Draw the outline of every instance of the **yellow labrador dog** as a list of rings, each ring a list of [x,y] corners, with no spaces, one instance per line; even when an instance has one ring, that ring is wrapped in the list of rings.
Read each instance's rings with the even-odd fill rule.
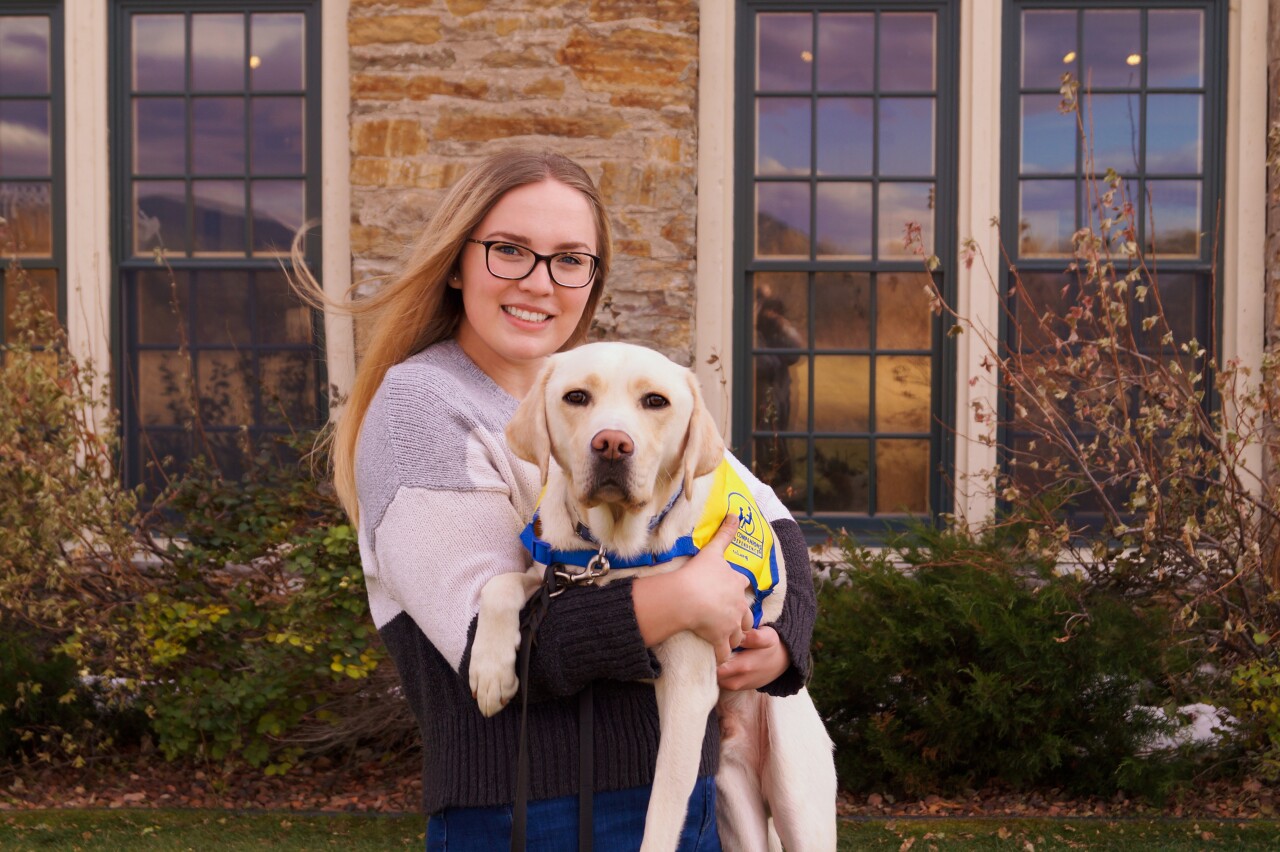
[[[667,554],[696,526],[725,462],[725,445],[704,405],[694,374],[650,349],[618,343],[596,343],[552,356],[507,428],[507,441],[518,456],[539,465],[545,487],[538,512],[541,537],[554,549],[581,550],[580,524],[590,530],[605,554],[622,563],[645,554]],[[660,743],[642,847],[643,852],[675,850],[696,776],[707,714],[718,703],[723,733],[717,784],[717,820],[724,848],[738,852],[755,852],[782,843],[789,852],[836,849],[836,785],[831,742],[807,691],[781,699],[753,691],[719,692],[714,648],[692,633],[679,633],[654,649],[663,670],[655,685],[660,721]],[[470,666],[470,686],[484,715],[500,711],[517,691],[516,666],[520,610],[542,581],[543,567],[535,564],[528,572],[498,575],[484,586]],[[781,613],[786,573],[778,565],[767,597],[752,596],[761,623],[772,622]],[[689,557],[677,556],[664,564],[611,570],[598,581],[676,570]],[[734,541],[768,523],[747,511]]]

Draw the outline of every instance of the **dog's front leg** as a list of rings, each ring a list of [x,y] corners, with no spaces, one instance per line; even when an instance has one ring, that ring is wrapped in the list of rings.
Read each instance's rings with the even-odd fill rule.
[[[536,565],[525,572],[513,572],[498,574],[487,581],[481,591],[476,633],[473,641],[469,669],[469,681],[472,692],[483,715],[489,717],[500,711],[516,693],[519,683],[516,668],[516,656],[520,641],[519,613],[542,582],[542,568]]]
[[[708,716],[716,702],[719,691],[715,676],[716,662],[712,647],[692,633],[684,632],[672,636],[655,649],[663,670],[655,684],[660,726],[660,742],[641,852],[670,852],[676,849],[684,822],[689,798],[696,782]]]

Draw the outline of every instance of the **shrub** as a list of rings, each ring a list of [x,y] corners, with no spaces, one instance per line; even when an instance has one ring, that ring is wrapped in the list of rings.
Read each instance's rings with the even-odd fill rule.
[[[1158,719],[1131,710],[1137,704],[1161,704],[1167,697],[1160,689],[1165,667],[1183,663],[1168,659],[1167,620],[1158,609],[1138,614],[1118,597],[1075,576],[1056,574],[1051,563],[1019,545],[1016,528],[974,537],[955,529],[948,531],[919,530],[878,554],[841,542],[847,562],[820,591],[812,694],[836,743],[840,785],[849,791],[890,790],[916,795],[1000,782],[1019,788],[1048,784],[1094,794],[1148,784],[1163,770],[1156,762],[1135,762],[1147,741],[1164,728]]]

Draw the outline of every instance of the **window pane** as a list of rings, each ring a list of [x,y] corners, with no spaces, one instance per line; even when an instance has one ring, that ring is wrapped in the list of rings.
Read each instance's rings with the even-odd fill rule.
[[[815,356],[814,361],[814,420],[813,427],[815,431],[856,432],[870,432],[870,358],[866,356]]]
[[[192,454],[192,434],[182,431],[154,428],[147,430],[140,430],[137,442],[138,450],[136,454],[135,481],[144,483],[148,497],[154,498],[165,486],[171,477],[188,462]],[[161,464],[167,459],[172,460],[167,464]]]
[[[762,13],[757,16],[758,38],[756,66],[757,72],[757,89],[761,91],[806,91],[811,89],[812,79],[813,19],[809,13]]]
[[[309,344],[313,341],[312,310],[298,299],[283,272],[260,273],[255,275],[254,296],[254,309],[257,319],[259,339],[275,344]]]
[[[185,88],[185,45],[184,22],[182,15],[134,15],[132,19],[133,27],[132,47],[133,51],[133,91],[179,91]]]
[[[841,258],[852,259],[869,257],[871,253],[871,229],[870,222],[871,200],[871,185],[867,183],[822,183],[817,186],[817,254],[824,259]]]
[[[1137,95],[1093,95],[1091,99],[1084,102],[1086,128],[1091,128],[1093,147],[1093,172],[1101,177],[1110,168],[1121,174],[1130,175],[1137,171],[1139,163],[1138,154],[1141,141],[1139,100]]]
[[[186,325],[190,303],[188,273],[176,270],[171,273],[167,270],[145,270],[135,273],[136,287],[135,309],[136,315],[137,342],[142,345],[178,345],[182,338],[179,326]],[[188,328],[186,337],[191,337]]]
[[[1203,345],[1208,343],[1210,317],[1208,308],[1209,278],[1205,274],[1164,272],[1159,275],[1156,283],[1160,303],[1168,329],[1173,334],[1174,346],[1195,339]],[[1145,310],[1154,315],[1156,300],[1149,293],[1147,301],[1151,304]]]
[[[808,183],[770,183],[756,185],[756,255],[776,257],[809,257],[810,212],[810,193]]]
[[[881,439],[876,442],[876,511],[880,513],[909,513],[924,514],[928,509],[929,452],[930,443],[926,440]]]
[[[814,439],[814,511],[819,512],[864,513],[869,512],[869,442],[865,440],[831,439]]]
[[[1201,10],[1171,10],[1151,10],[1148,14],[1148,85],[1154,87],[1197,87],[1203,84],[1204,53],[1203,14]]]
[[[50,93],[50,31],[49,18],[45,16],[27,16],[5,15],[0,17],[0,95],[41,95]]]
[[[165,425],[178,425],[189,419],[189,400],[188,391],[191,379],[189,359],[173,350],[138,351],[138,414],[141,424],[146,426]]]
[[[882,176],[931,176],[934,171],[934,102],[932,98],[885,98],[880,101],[879,148],[880,159],[878,173]]]
[[[250,317],[248,275],[239,271],[202,271],[197,274],[195,325],[192,343],[199,346],[245,344],[251,341],[249,325]]]
[[[52,202],[52,185],[46,182],[10,183],[0,183],[0,214],[8,223],[9,239],[14,243],[18,257],[49,257],[53,251]]]
[[[1109,10],[1090,9],[1083,12],[1084,66],[1081,78],[1082,87],[1098,88],[1115,86],[1136,88],[1141,80],[1140,27],[1140,12],[1135,9]]]
[[[210,98],[192,98],[192,173],[197,174],[244,174],[246,170],[245,145],[245,112],[244,99],[239,97],[226,97]]]
[[[1022,97],[1021,166],[1022,173],[1074,173],[1076,166],[1076,144],[1079,137],[1079,132],[1074,114],[1060,112],[1061,97],[1057,94],[1047,95],[1027,95]]]
[[[1071,238],[1076,229],[1075,203],[1075,182],[1067,180],[1036,180],[1022,182],[1020,188],[1019,251],[1022,256],[1052,256],[1072,253]]]
[[[1024,11],[1022,18],[1023,27],[1022,40],[1022,86],[1029,88],[1048,88],[1057,89],[1065,72],[1076,73],[1078,56],[1077,49],[1077,13],[1073,11]]]
[[[137,175],[180,175],[186,172],[186,118],[185,103],[182,98],[140,98],[133,101],[134,115],[133,142],[134,159],[133,168]]]
[[[4,300],[4,341],[13,342],[18,331],[14,321],[18,307],[19,295],[25,291],[34,293],[38,300],[37,304],[40,310],[47,311],[56,317],[58,308],[58,275],[56,270],[46,269],[24,269],[20,271],[12,267],[0,270],[0,282],[3,282]],[[43,345],[53,342],[48,340],[35,340],[36,345]]]
[[[1146,173],[1198,173],[1202,170],[1203,95],[1149,95],[1147,101],[1147,148]]]
[[[880,88],[886,91],[900,91],[911,90],[930,91],[934,89],[935,13],[883,13],[880,19]]]
[[[759,272],[754,275],[754,309],[756,319],[754,325],[754,347],[759,348],[808,348],[808,274],[801,272]]]
[[[244,16],[240,14],[194,14],[191,21],[192,45],[192,90],[240,90],[244,89],[245,59]]]
[[[754,371],[755,429],[772,432],[805,431],[808,425],[808,360],[806,355],[786,353],[772,354],[758,354],[753,357]]]
[[[134,231],[134,254],[146,254],[159,247],[172,252],[185,253],[187,249],[186,236],[186,187],[183,181],[137,181],[134,185],[135,226]]]
[[[252,89],[256,91],[271,90],[299,90],[303,88],[304,68],[304,16],[296,13],[251,14],[251,53],[249,61]]]
[[[278,181],[253,181],[251,185],[253,217],[253,246],[255,254],[270,254],[287,255],[296,232],[302,227],[304,219],[304,183],[300,180]]]
[[[818,174],[826,176],[857,176],[870,175],[872,171],[873,137],[873,101],[869,98],[823,98],[818,101],[816,118],[818,139],[817,152]]]
[[[252,172],[257,175],[276,174],[299,174],[305,167],[302,144],[303,126],[303,102],[301,97],[264,97],[254,99],[251,112]]]
[[[904,245],[907,223],[918,223],[923,229],[922,239],[925,252],[933,252],[933,184],[919,183],[881,183],[879,189],[879,254],[880,258],[895,257],[913,257],[913,251]]]
[[[270,425],[285,425],[300,428],[315,423],[320,416],[316,402],[316,362],[314,354],[303,352],[278,352],[263,354],[260,359],[263,423]]]
[[[819,13],[818,26],[817,86],[820,91],[868,91],[874,87],[874,15],[870,13]]]
[[[876,432],[929,432],[931,419],[931,357],[922,355],[883,355],[876,358]]]
[[[767,436],[756,438],[754,443],[753,460],[753,471],[760,480],[771,487],[785,506],[794,512],[806,511],[807,483],[807,440],[803,438],[786,438]]]
[[[246,215],[244,182],[238,181],[198,180],[192,182],[195,230],[194,250],[199,253],[244,253],[246,249]]]
[[[866,349],[870,347],[870,274],[861,272],[821,272],[815,274],[815,347],[821,349]]]
[[[196,362],[196,371],[202,421],[205,426],[237,426],[250,424],[254,421],[250,389],[253,385],[252,364],[247,355],[232,351],[203,350],[199,352]]]
[[[1067,309],[1068,301],[1075,298],[1074,277],[1058,272],[1023,271],[1018,272],[1018,282],[1011,302],[1017,333],[1017,343],[1023,350],[1050,345],[1059,337],[1065,339],[1071,330],[1060,319]]]
[[[932,316],[928,291],[930,278],[926,272],[878,273],[876,283],[876,349],[928,349],[931,345]]]
[[[1201,208],[1200,181],[1162,181],[1152,180],[1147,182],[1150,210],[1145,218],[1154,222],[1154,239],[1148,238],[1146,249],[1159,257],[1182,256],[1200,256]]]
[[[0,177],[48,177],[51,172],[50,123],[50,106],[46,100],[34,101],[0,101]]]
[[[806,98],[762,98],[757,100],[757,175],[808,175],[810,171],[811,125],[811,101]]]

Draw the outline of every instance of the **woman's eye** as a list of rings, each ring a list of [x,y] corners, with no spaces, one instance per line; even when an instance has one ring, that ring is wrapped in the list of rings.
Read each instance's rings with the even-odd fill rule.
[[[504,255],[513,256],[518,256],[523,253],[522,248],[513,244],[501,243],[497,243],[492,246],[492,250]]]
[[[660,409],[669,406],[669,400],[665,397],[656,393],[651,393],[644,396],[642,402],[645,409]]]
[[[557,264],[572,266],[579,266],[583,264],[583,260],[575,255],[557,255],[556,260]]]
[[[579,406],[586,405],[590,400],[590,395],[586,392],[582,390],[572,390],[563,395],[563,400],[570,405]]]

